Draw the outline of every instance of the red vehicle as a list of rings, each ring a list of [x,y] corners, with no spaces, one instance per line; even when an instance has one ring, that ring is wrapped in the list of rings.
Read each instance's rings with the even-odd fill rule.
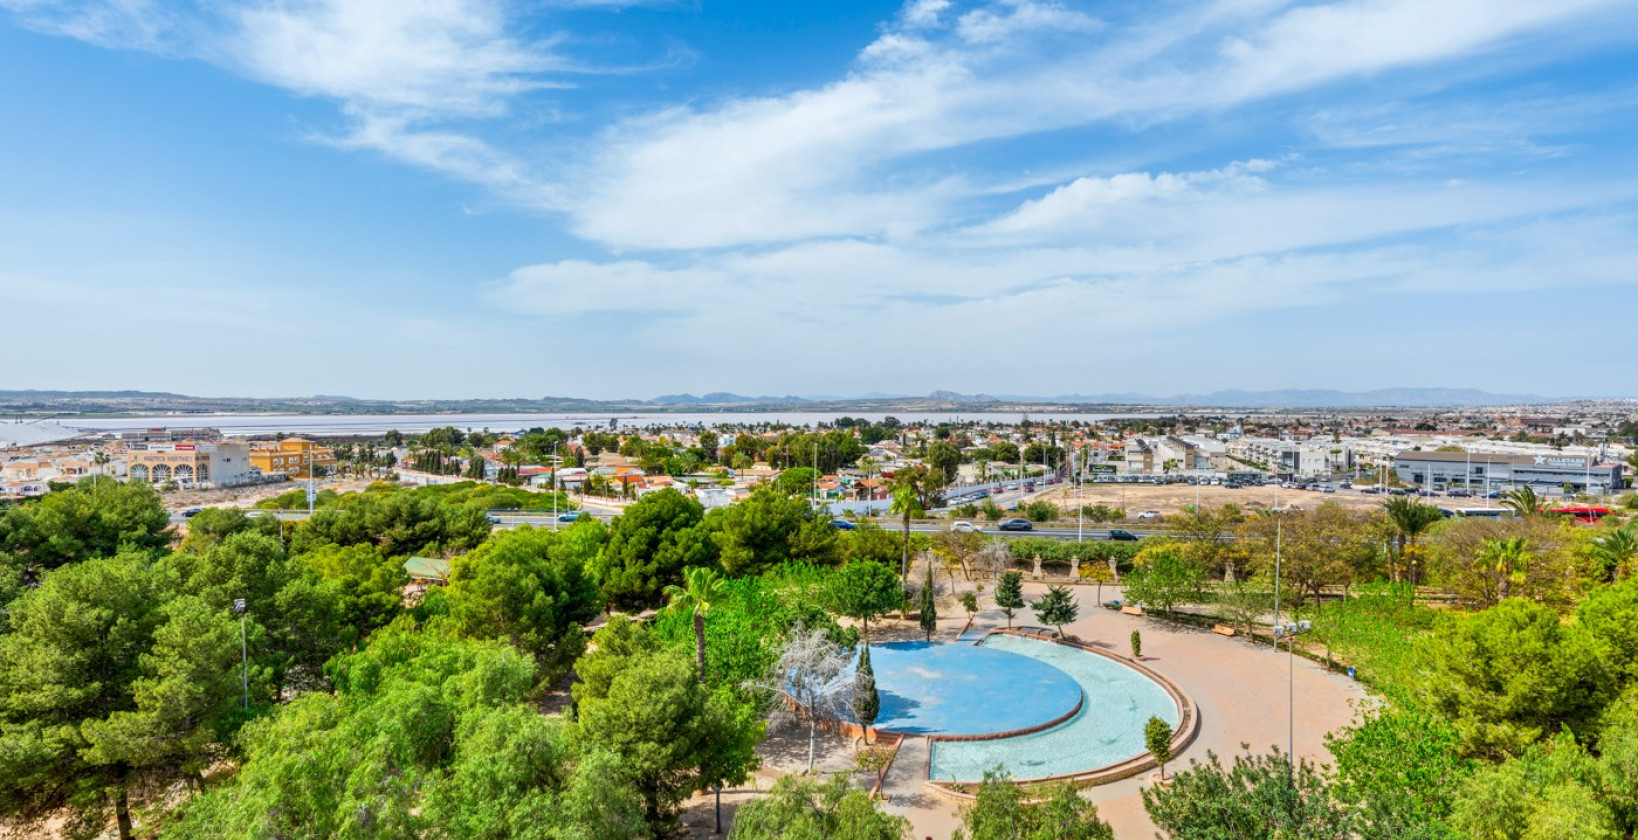
[[[1595,523],[1610,513],[1609,509],[1602,507],[1580,506],[1569,506],[1549,510],[1554,514],[1572,516],[1582,523]]]

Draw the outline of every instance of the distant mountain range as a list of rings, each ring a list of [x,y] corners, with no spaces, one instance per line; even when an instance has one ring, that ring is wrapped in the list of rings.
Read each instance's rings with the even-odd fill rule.
[[[1473,389],[1397,388],[1358,392],[1311,389],[1291,389],[1262,391],[1230,390],[1159,397],[1138,392],[1046,395],[963,393],[938,389],[924,396],[874,393],[852,397],[820,396],[748,396],[726,392],[668,394],[651,399],[601,400],[554,396],[532,398],[377,400],[332,395],[286,398],[196,397],[165,392],[0,390],[0,414],[31,417],[251,412],[344,414],[493,413],[693,411],[770,411],[784,409],[845,412],[928,411],[1005,411],[1136,410],[1160,408],[1282,409],[1449,408],[1476,406],[1542,404],[1569,401],[1532,395],[1492,393]]]
[[[1421,388],[1396,388],[1357,392],[1323,389],[1290,389],[1263,391],[1224,390],[1203,394],[1185,394],[1162,397],[1138,393],[1064,394],[1050,396],[1018,394],[967,394],[939,389],[923,397],[874,393],[855,398],[839,397],[750,397],[721,391],[699,396],[688,394],[665,395],[648,401],[656,405],[718,406],[735,405],[786,405],[819,402],[830,403],[857,400],[922,400],[969,405],[994,404],[1060,404],[1270,408],[1343,408],[1398,407],[1426,408],[1553,403],[1562,400],[1534,395],[1492,393],[1474,389]]]

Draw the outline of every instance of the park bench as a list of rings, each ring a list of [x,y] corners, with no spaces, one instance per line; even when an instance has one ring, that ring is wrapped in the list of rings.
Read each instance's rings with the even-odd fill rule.
[[[1129,615],[1142,616],[1144,613],[1142,608],[1138,606],[1132,606],[1128,605],[1121,608],[1121,613]]]
[[[1233,627],[1221,624],[1216,624],[1210,632],[1227,637],[1231,637],[1236,635],[1236,631]]]

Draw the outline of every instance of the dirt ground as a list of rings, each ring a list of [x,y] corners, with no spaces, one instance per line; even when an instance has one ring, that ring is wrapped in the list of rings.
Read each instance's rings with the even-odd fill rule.
[[[1085,484],[1080,491],[1079,504],[1087,506],[1102,505],[1124,508],[1130,518],[1145,510],[1156,510],[1165,515],[1181,512],[1186,506],[1197,504],[1210,508],[1232,503],[1246,509],[1257,509],[1295,505],[1309,510],[1328,500],[1350,508],[1371,509],[1378,507],[1384,497],[1345,490],[1329,493],[1260,486],[1229,489],[1219,485],[1193,486],[1185,485]],[[1050,501],[1071,512],[1077,503],[1077,490],[1073,486],[1053,488],[1033,497]]]
[[[262,499],[274,497],[305,486],[304,480],[235,488],[223,488],[207,490],[179,490],[162,494],[163,502],[168,510],[175,512],[197,507],[215,506],[249,508]],[[318,482],[319,489],[327,489],[339,492],[351,492],[365,489],[370,481],[354,479],[322,480]]]

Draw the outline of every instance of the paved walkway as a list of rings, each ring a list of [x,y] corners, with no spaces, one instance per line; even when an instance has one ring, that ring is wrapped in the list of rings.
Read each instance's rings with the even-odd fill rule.
[[[1252,645],[1239,638],[1225,638],[1206,631],[1170,625],[1153,619],[1123,615],[1094,605],[1094,587],[1075,587],[1076,599],[1081,606],[1081,617],[1064,631],[1117,654],[1129,654],[1129,635],[1134,628],[1142,633],[1145,664],[1168,677],[1197,702],[1201,718],[1199,734],[1193,744],[1169,766],[1170,771],[1186,767],[1190,759],[1204,760],[1208,749],[1227,759],[1240,751],[1243,742],[1259,753],[1276,744],[1286,750],[1288,684],[1295,699],[1294,744],[1297,755],[1329,763],[1323,737],[1354,720],[1353,703],[1367,699],[1362,687],[1343,676],[1329,674],[1312,662]],[[1147,775],[1085,790],[1121,840],[1155,837],[1156,831],[1143,809],[1140,790],[1150,783]],[[901,793],[898,762],[889,778],[894,797],[888,810],[911,817],[915,838],[948,838],[957,824],[957,806],[928,794]],[[1006,624],[986,592],[981,600],[986,608],[975,618],[974,628]],[[1027,583],[1026,598],[1034,601],[1044,592],[1045,584]],[[925,741],[914,759],[919,775],[926,763]],[[1013,623],[1039,623],[1027,607]],[[1103,600],[1119,597],[1119,588],[1104,585]],[[969,632],[963,641],[977,638],[977,633]],[[910,756],[901,751],[900,763]]]

